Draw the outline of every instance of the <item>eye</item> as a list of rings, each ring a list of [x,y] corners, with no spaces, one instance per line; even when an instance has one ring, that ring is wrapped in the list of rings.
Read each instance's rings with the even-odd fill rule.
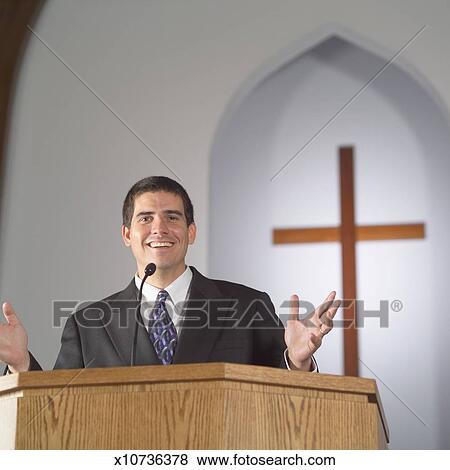
[[[150,217],[146,216],[142,217],[139,220],[139,222],[145,223],[149,221],[150,219]]]

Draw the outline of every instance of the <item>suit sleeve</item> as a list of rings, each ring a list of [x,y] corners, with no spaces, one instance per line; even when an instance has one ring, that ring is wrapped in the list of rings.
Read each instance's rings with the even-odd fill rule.
[[[30,351],[30,365],[29,370],[32,371],[40,371],[43,369]]]
[[[72,315],[67,319],[61,339],[61,347],[55,364],[54,369],[63,369],[84,368],[84,363],[82,353],[82,349],[78,327],[74,315]]]
[[[30,365],[28,371],[40,371],[43,369],[42,368],[31,352],[29,352],[30,356]],[[8,375],[11,373],[7,365],[3,371],[3,375]]]
[[[260,313],[263,319],[258,328],[254,328],[254,364],[287,369],[286,363],[284,357],[284,352],[286,348],[284,337],[284,325],[277,315],[273,304],[269,296],[264,292],[261,297],[261,304],[262,310]]]

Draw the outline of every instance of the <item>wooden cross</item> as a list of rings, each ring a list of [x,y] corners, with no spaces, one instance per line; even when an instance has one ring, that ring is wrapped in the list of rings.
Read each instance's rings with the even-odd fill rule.
[[[345,375],[358,376],[358,353],[356,303],[356,266],[355,241],[374,240],[411,239],[424,238],[425,230],[424,224],[379,225],[363,226],[355,226],[354,207],[353,147],[341,147],[339,151],[340,161],[340,190],[341,212],[341,225],[337,227],[308,228],[273,229],[273,244],[330,242],[335,241],[341,242],[342,256],[343,290],[343,298],[350,302],[345,304],[344,313],[344,365]]]

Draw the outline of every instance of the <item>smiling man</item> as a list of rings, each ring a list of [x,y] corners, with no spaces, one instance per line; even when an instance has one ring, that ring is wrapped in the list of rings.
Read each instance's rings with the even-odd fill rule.
[[[188,247],[195,242],[196,228],[193,218],[193,206],[186,193],[184,202],[183,195],[175,192],[168,192],[169,189],[180,191],[176,185],[170,184],[163,185],[167,190],[158,190],[162,185],[153,185],[158,191],[151,192],[147,191],[150,179],[145,179],[135,184],[128,194],[124,202],[123,215],[122,235],[125,245],[130,247],[137,263],[138,275],[142,278],[146,266],[151,262],[156,264],[157,269],[152,278],[152,283],[162,288],[167,286],[176,279],[186,270],[185,259]]]
[[[193,205],[185,189],[174,180],[161,176],[152,176],[138,181],[128,192],[123,205],[122,237],[126,246],[131,248],[137,267],[137,273],[125,289],[79,310],[68,318],[63,332],[60,349],[55,368],[112,367],[118,366],[207,362],[230,362],[290,368],[307,371],[317,370],[312,354],[320,347],[323,338],[333,327],[332,321],[339,306],[334,290],[307,320],[299,320],[298,296],[291,296],[290,318],[284,328],[268,295],[246,286],[226,281],[209,279],[185,264],[186,253],[196,236]],[[27,333],[10,304],[4,303],[3,310],[7,323],[0,325],[0,360],[8,365],[11,372],[40,369],[39,364],[28,351]],[[146,267],[154,262],[156,271],[142,283]],[[143,303],[141,308],[138,292],[142,284]]]

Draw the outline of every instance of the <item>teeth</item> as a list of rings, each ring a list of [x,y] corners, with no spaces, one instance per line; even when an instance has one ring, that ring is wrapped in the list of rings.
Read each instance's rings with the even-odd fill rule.
[[[173,243],[171,242],[151,242],[150,241],[149,246],[153,248],[164,247],[169,247],[173,246]]]

